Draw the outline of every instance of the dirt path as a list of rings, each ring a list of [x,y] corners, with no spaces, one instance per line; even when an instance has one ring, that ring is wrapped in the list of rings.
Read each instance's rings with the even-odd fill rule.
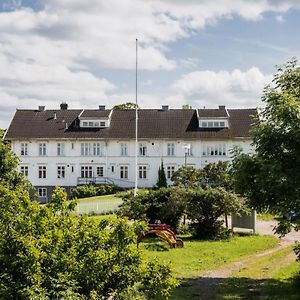
[[[188,285],[193,287],[193,289],[195,292],[192,298],[199,300],[203,299],[207,300],[214,299],[218,289],[225,279],[230,277],[234,273],[245,266],[251,261],[271,254],[281,250],[294,244],[296,240],[300,241],[300,233],[292,232],[285,237],[280,240],[279,244],[275,247],[256,254],[235,262],[225,268],[217,270],[209,271],[203,274],[201,278],[196,279],[192,279],[188,281]],[[273,234],[272,230],[276,223],[274,222],[258,222],[257,232],[263,234]],[[296,256],[292,253],[285,258],[285,263],[295,260]]]

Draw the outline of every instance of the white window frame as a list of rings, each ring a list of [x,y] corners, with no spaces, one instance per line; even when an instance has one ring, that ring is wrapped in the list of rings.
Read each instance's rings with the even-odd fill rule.
[[[96,173],[97,177],[104,177],[104,166],[96,166]]]
[[[60,179],[65,179],[66,172],[66,168],[65,165],[58,165],[57,168],[57,178]]]
[[[21,165],[20,167],[20,171],[24,176],[28,177],[29,170],[28,165]]]
[[[175,144],[173,143],[168,143],[167,146],[167,156],[175,156]]]
[[[46,179],[47,177],[47,166],[45,165],[39,165],[38,168],[38,178],[41,179]]]
[[[90,156],[90,144],[88,143],[81,143],[81,156]]]
[[[122,143],[120,144],[121,156],[128,156],[128,145],[126,143]]]
[[[171,179],[173,174],[176,170],[175,171],[175,166],[173,165],[168,165],[167,168],[167,179]]]
[[[65,156],[65,144],[61,143],[57,143],[57,156]]]
[[[128,165],[121,165],[120,168],[120,179],[128,179]]]
[[[139,156],[147,156],[147,145],[143,143],[140,143],[139,146]]]
[[[28,144],[26,143],[21,143],[21,150],[20,155],[23,156],[27,156],[28,154]]]
[[[80,172],[81,170],[81,178],[92,178],[93,176],[93,169],[91,165],[81,165]]]
[[[46,156],[47,154],[47,144],[45,143],[39,143],[39,156]]]
[[[147,174],[148,176],[147,171],[147,166],[143,165],[139,165],[138,173],[139,175],[139,179],[147,179]]]
[[[37,193],[38,193],[38,197],[41,198],[47,198],[47,188],[43,187],[39,187]]]

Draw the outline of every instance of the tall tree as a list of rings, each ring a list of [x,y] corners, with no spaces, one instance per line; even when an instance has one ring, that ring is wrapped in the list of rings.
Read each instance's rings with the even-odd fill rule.
[[[300,68],[296,66],[297,61],[294,59],[283,66],[278,68],[278,72],[274,77],[272,83],[265,88],[263,94],[262,99],[265,103],[265,107],[256,120],[253,129],[254,138],[253,142],[256,152],[254,155],[247,155],[243,154],[235,158],[233,162],[233,168],[235,177],[236,189],[250,200],[250,204],[258,210],[268,209],[273,212],[283,216],[293,211],[300,212],[300,103]],[[286,224],[277,228],[285,234],[291,228],[290,224],[282,221],[281,225]]]
[[[162,161],[158,171],[158,178],[157,185],[156,183],[157,188],[167,187],[167,182],[164,166],[163,161]]]

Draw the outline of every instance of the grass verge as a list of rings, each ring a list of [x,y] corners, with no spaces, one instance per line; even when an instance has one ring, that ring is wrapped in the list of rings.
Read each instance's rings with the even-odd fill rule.
[[[83,198],[78,199],[78,203],[82,204],[85,203],[95,202],[102,201],[121,201],[121,198],[117,197],[114,195],[106,195],[102,196],[97,196],[93,197]]]

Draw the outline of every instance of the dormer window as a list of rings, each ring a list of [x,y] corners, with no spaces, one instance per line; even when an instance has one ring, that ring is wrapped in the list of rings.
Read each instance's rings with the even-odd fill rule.
[[[97,120],[97,121],[92,120],[90,121],[81,121],[80,125],[81,127],[90,128],[103,128],[107,127],[107,122],[105,121],[101,121]]]
[[[199,127],[202,128],[224,128],[228,127],[228,120],[224,120],[226,119],[222,120],[199,120]]]

